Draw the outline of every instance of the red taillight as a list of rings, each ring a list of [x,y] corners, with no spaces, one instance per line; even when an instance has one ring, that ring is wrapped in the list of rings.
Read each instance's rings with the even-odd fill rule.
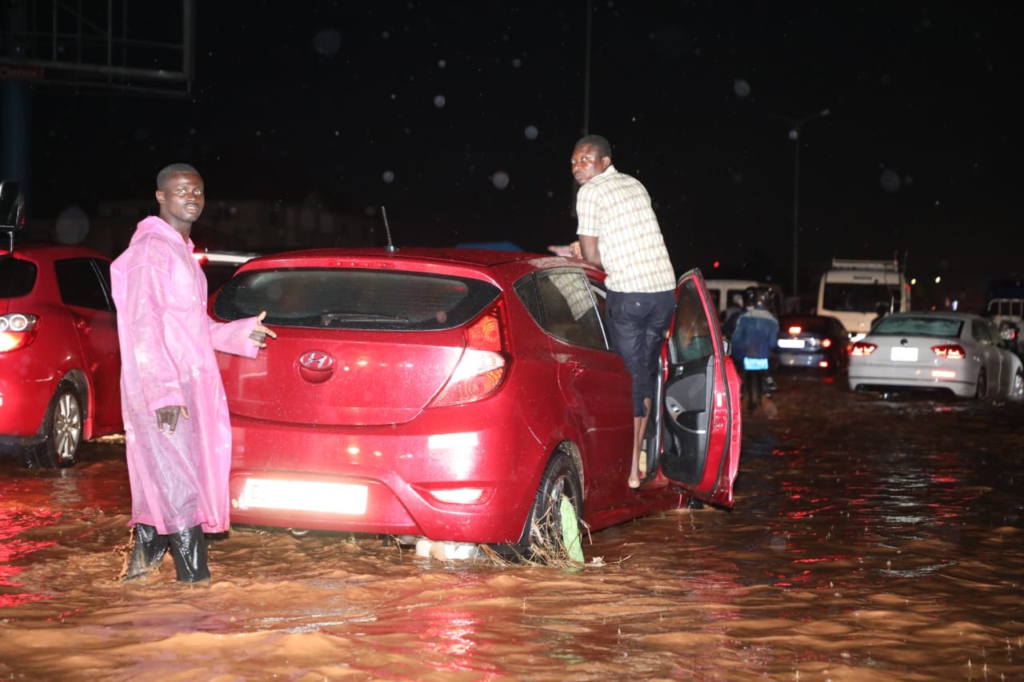
[[[877,347],[875,344],[867,343],[862,341],[854,344],[850,349],[850,354],[853,356],[867,356],[873,353]]]
[[[794,336],[798,335],[803,331],[801,326],[794,325],[789,327],[787,331],[790,335],[794,335]]]
[[[965,349],[958,344],[947,344],[943,345],[932,346],[932,350],[938,358],[947,359],[965,359]]]
[[[11,313],[0,316],[0,352],[6,352],[25,347],[31,344],[36,335],[38,318],[33,315],[18,313]]]
[[[466,348],[448,383],[431,405],[435,407],[457,405],[477,401],[492,395],[499,388],[507,374],[509,364],[506,354],[504,311],[500,302],[468,326],[465,330]]]
[[[831,347],[832,343],[831,339],[827,338],[823,338],[821,342],[822,347],[825,348]]]

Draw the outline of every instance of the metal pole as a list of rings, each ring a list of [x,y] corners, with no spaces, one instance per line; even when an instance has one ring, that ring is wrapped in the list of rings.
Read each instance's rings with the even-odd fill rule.
[[[586,28],[585,51],[584,92],[584,102],[583,135],[589,135],[590,93],[590,78],[591,62],[592,40],[592,0],[587,0],[586,5]]]
[[[794,128],[796,135],[794,142],[794,190],[793,227],[792,288],[793,296],[799,299],[798,258],[799,228],[799,162],[800,140],[800,126],[798,123]]]

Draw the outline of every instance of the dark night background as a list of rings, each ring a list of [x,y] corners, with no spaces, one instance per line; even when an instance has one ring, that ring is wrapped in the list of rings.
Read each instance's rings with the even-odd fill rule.
[[[378,217],[383,204],[399,245],[511,240],[532,251],[574,239],[573,186],[568,160],[589,113],[589,130],[611,140],[616,167],[646,183],[678,272],[699,266],[707,277],[773,277],[790,291],[793,229],[794,149],[789,122],[829,108],[831,115],[806,122],[801,134],[799,200],[801,290],[810,291],[831,258],[907,258],[908,274],[923,282],[914,305],[956,298],[980,307],[988,279],[1021,271],[1017,214],[1010,211],[1019,177],[1016,90],[1019,77],[1019,10],[1010,4],[890,2],[593,2],[589,112],[585,111],[586,2],[511,3],[488,0],[441,2],[379,0],[371,2],[199,2],[195,83],[186,98],[160,98],[32,86],[32,185],[35,214],[53,216],[72,204],[93,212],[99,201],[152,194],[155,171],[174,160],[193,163],[205,178],[209,201],[259,197],[295,203],[313,195],[343,210]],[[180,32],[180,2],[133,4],[131,23],[148,35]]]

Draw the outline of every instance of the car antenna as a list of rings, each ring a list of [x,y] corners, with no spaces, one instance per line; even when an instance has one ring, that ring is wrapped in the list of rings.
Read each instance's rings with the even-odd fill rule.
[[[398,248],[393,245],[388,222],[386,212],[386,207],[382,205],[381,210],[387,238],[387,244],[385,247],[385,251],[392,253],[397,252]]]

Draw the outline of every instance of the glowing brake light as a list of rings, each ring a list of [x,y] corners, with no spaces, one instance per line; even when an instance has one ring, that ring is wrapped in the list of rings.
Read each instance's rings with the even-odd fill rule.
[[[821,342],[822,347],[825,348],[831,347],[832,343],[831,339],[827,338],[823,338]]]
[[[790,335],[799,335],[803,331],[801,326],[790,326],[787,330]]]
[[[503,306],[500,302],[465,328],[466,347],[447,384],[432,403],[432,407],[459,405],[480,400],[494,394],[507,376],[509,361],[505,352],[505,327]]]
[[[871,355],[876,350],[877,346],[874,344],[860,341],[852,345],[850,349],[850,355],[858,357],[865,357]]]
[[[0,352],[6,352],[25,347],[31,344],[37,334],[38,318],[33,315],[18,313],[11,313],[0,315]]]
[[[964,359],[966,354],[965,349],[958,344],[948,344],[933,346],[932,350],[938,358],[947,359]]]

